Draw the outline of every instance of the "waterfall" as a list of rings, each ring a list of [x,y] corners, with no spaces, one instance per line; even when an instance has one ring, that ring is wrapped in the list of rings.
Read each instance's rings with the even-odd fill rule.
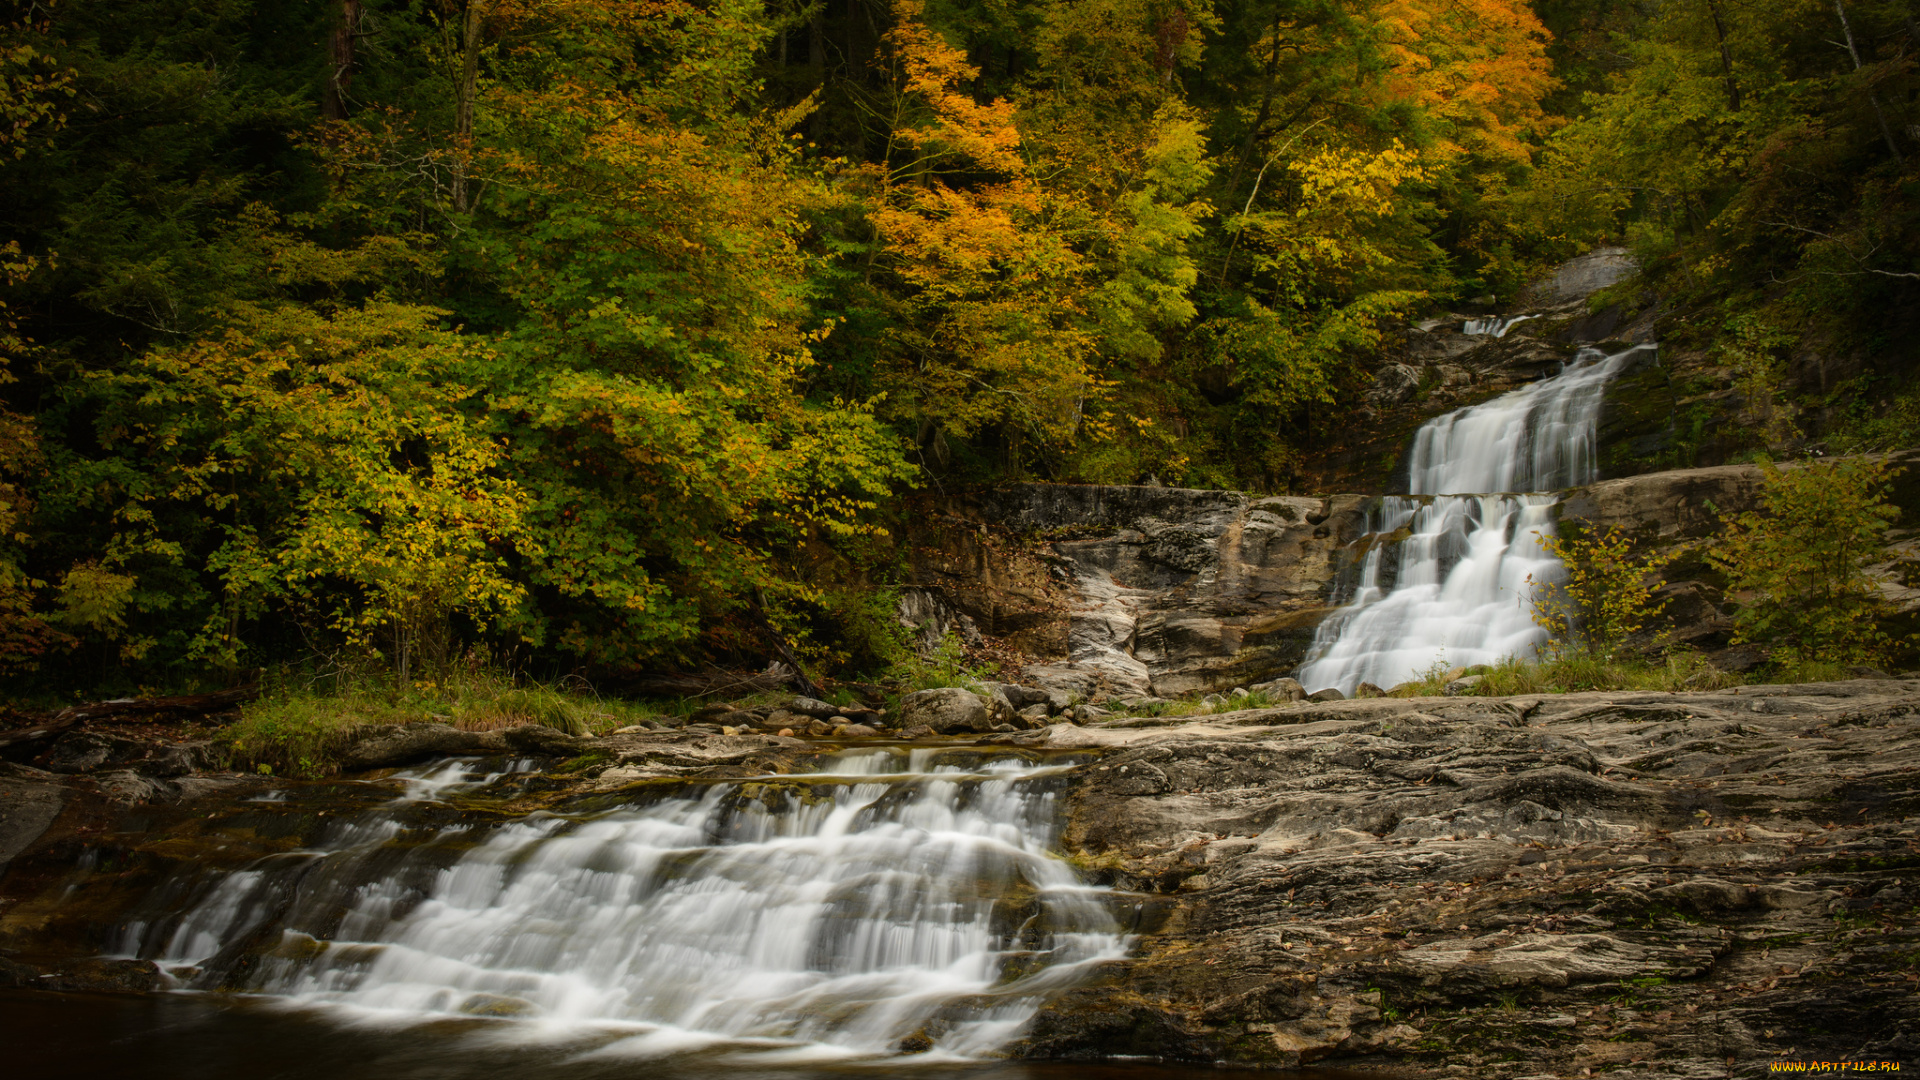
[[[1540,316],[1530,314],[1506,317],[1477,318],[1465,320],[1460,333],[1471,336],[1490,336],[1502,339],[1514,326]]]
[[[1046,999],[1129,946],[1110,910],[1112,892],[1082,884],[1068,865],[1049,853],[1056,831],[1054,798],[1068,765],[937,749],[879,749],[830,757],[820,772],[694,785],[585,814],[423,816],[420,801],[526,774],[454,760],[406,774],[402,799],[342,820],[311,846],[194,882],[184,906],[177,887],[123,933],[123,949],[178,973],[188,986],[271,994],[288,1003],[407,1022],[466,1017],[511,1018],[599,1033],[593,1055],[650,1057],[704,1051],[765,1064],[921,1051],[934,1058],[986,1055],[1017,1035]]]
[[[1350,694],[1361,681],[1387,687],[1417,676],[1433,665],[1470,666],[1530,654],[1548,638],[1532,620],[1528,581],[1555,581],[1563,571],[1539,541],[1553,530],[1554,491],[1591,482],[1597,475],[1596,427],[1606,384],[1646,346],[1611,355],[1582,348],[1561,373],[1487,402],[1435,418],[1417,430],[1408,461],[1408,496],[1386,496],[1370,512],[1357,582],[1350,601],[1322,623],[1297,678],[1309,690],[1333,687]]]

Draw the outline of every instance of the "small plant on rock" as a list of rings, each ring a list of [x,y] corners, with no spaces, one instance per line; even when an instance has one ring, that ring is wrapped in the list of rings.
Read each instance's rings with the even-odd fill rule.
[[[1610,659],[1628,639],[1661,613],[1666,603],[1652,599],[1661,582],[1657,573],[1677,557],[1679,550],[1636,554],[1631,536],[1611,526],[1603,532],[1566,522],[1560,535],[1540,535],[1541,547],[1561,560],[1567,577],[1559,582],[1536,581],[1530,574],[1534,623],[1547,630],[1554,641],[1573,645],[1589,657]]]

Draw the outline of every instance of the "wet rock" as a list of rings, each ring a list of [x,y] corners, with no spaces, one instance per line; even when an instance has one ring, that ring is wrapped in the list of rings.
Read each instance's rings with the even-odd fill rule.
[[[831,736],[835,730],[834,726],[821,719],[809,719],[805,725],[805,731],[808,736],[815,738],[823,738]]]
[[[839,715],[840,711],[839,707],[824,701],[803,696],[797,696],[785,703],[785,709],[792,713],[808,717],[827,718]]]
[[[178,743],[148,739],[137,739],[93,731],[68,732],[55,742],[45,756],[46,768],[56,773],[79,774],[111,769],[131,769],[148,776],[175,777],[189,774],[210,764],[215,755],[209,742]]]
[[[439,756],[501,752],[507,744],[498,733],[464,731],[442,723],[418,723],[403,725],[378,725],[354,730],[351,743],[341,754],[342,767],[350,771],[408,765]]]
[[[988,701],[967,690],[956,688],[938,688],[908,694],[901,701],[898,722],[905,728],[924,726],[938,734],[983,733],[992,729],[995,719]]]
[[[874,728],[865,725],[854,723],[840,725],[833,732],[833,736],[837,738],[873,738],[881,736],[881,732]]]
[[[0,960],[0,986],[67,993],[151,993],[162,989],[164,982],[156,965],[149,961],[129,959],[88,958],[62,962],[45,971],[31,965]]]
[[[1050,716],[1048,706],[1044,703],[1029,706],[1019,711],[1018,718],[1022,725],[1029,728],[1046,726]]]
[[[4,872],[8,864],[19,853],[38,840],[58,816],[66,801],[66,791],[52,774],[6,762],[0,762],[0,872]]]

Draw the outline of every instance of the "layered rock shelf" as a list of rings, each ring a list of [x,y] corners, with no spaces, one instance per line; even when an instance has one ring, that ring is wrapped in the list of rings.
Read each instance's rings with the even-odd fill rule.
[[[1633,693],[1306,702],[1177,719],[1138,717],[917,740],[914,747],[1015,754],[1068,766],[1058,789],[1062,849],[1088,881],[1109,885],[1132,950],[1045,1006],[1010,1052],[1035,1059],[1143,1055],[1188,1062],[1376,1064],[1405,1077],[1445,1069],[1499,1076],[1749,1076],[1772,1060],[1911,1060],[1920,1049],[1920,911],[1920,680],[1887,679],[1676,694]],[[204,774],[149,776],[132,769],[70,776],[6,765],[0,854],[13,860],[0,884],[0,977],[15,984],[113,992],[158,989],[161,975],[144,961],[104,959],[115,930],[173,874],[297,849],[334,814],[392,798],[379,770],[344,785]],[[509,733],[502,741],[548,765],[504,800],[408,804],[392,813],[414,827],[551,812],[591,814],[661,787],[794,772],[828,752],[881,742],[671,729],[582,739]],[[377,733],[362,756],[422,751],[442,729]]]

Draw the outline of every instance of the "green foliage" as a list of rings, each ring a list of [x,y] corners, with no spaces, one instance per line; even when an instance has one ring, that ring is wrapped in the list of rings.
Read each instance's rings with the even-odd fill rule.
[[[1829,462],[1810,462],[1783,467],[1764,461],[1760,508],[1725,521],[1725,533],[1707,552],[1708,563],[1726,575],[1728,593],[1742,604],[1735,617],[1736,641],[1765,644],[1781,657],[1845,664],[1881,661],[1891,644],[1877,621],[1890,610],[1867,567],[1882,559],[1881,536],[1900,512],[1885,501],[1895,470],[1881,459],[1850,458]]]
[[[311,779],[337,772],[340,754],[350,745],[357,730],[368,726],[436,720],[467,730],[485,731],[533,723],[576,735],[600,733],[643,720],[652,712],[644,706],[601,698],[575,690],[517,680],[497,670],[469,661],[448,669],[439,680],[396,690],[387,680],[364,670],[336,669],[327,676],[288,680],[281,677],[274,691],[242,708],[240,717],[218,736],[237,767],[274,775]]]
[[[1635,657],[1606,657],[1582,651],[1557,652],[1536,659],[1506,658],[1481,672],[1482,680],[1469,692],[1479,697],[1617,690],[1681,691],[1722,689],[1745,682],[1740,677],[1718,670],[1700,654],[1684,650],[1670,650],[1658,660]],[[1396,697],[1435,696],[1444,693],[1447,670],[1443,664],[1437,664],[1418,679],[1394,689]]]
[[[1679,549],[1635,555],[1632,537],[1612,526],[1603,533],[1565,521],[1557,534],[1540,536],[1540,547],[1560,560],[1565,577],[1556,581],[1536,581],[1529,576],[1534,621],[1556,641],[1602,659],[1611,659],[1623,644],[1660,614],[1665,604],[1651,599],[1661,583],[1657,573],[1681,554]]]

